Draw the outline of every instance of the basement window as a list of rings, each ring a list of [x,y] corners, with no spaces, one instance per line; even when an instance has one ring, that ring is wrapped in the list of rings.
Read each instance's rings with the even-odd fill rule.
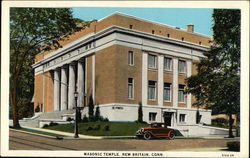
[[[184,41],[184,37],[183,36],[181,40]]]
[[[156,33],[154,32],[156,31],[152,30],[152,34]]]
[[[199,45],[201,45],[201,41],[200,40]]]
[[[130,25],[129,28],[132,29],[133,29],[133,25]]]
[[[167,34],[168,39],[170,36],[170,34]]]
[[[156,117],[157,113],[151,112],[149,114],[149,121],[156,121]]]
[[[185,123],[186,122],[185,118],[186,120],[186,114],[180,114],[179,117],[179,123]]]

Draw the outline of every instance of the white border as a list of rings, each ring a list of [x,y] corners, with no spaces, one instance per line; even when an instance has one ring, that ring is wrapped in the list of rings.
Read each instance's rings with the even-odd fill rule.
[[[195,157],[201,157],[205,156],[214,157],[222,157],[222,154],[234,154],[234,157],[247,157],[249,154],[248,148],[249,146],[249,119],[249,71],[249,24],[249,1],[221,1],[217,2],[213,1],[175,1],[160,1],[156,2],[150,1],[144,1],[143,3],[136,1],[116,1],[114,4],[114,1],[86,1],[82,2],[78,1],[63,1],[63,3],[59,1],[12,1],[4,1],[2,4],[2,25],[1,40],[2,44],[1,61],[1,106],[1,155],[4,156],[59,156],[63,157],[76,156],[83,156],[83,151],[29,151],[25,150],[13,151],[9,151],[8,148],[9,144],[8,139],[8,122],[9,88],[9,59],[9,54],[8,50],[9,46],[9,36],[8,32],[9,26],[9,7],[13,6],[20,7],[34,6],[39,7],[78,7],[83,6],[88,7],[122,7],[157,7],[162,8],[166,7],[173,8],[184,8],[188,7],[193,8],[240,8],[242,11],[242,18],[241,29],[242,33],[241,40],[241,66],[242,70],[241,77],[241,136],[240,140],[241,142],[241,152],[237,153],[233,152],[175,152],[171,151],[163,152],[163,156],[188,157],[188,156]],[[129,152],[132,153],[133,151]]]

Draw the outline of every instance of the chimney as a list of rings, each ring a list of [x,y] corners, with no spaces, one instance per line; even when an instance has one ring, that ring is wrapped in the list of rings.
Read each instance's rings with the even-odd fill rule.
[[[194,25],[192,24],[188,24],[187,27],[187,31],[190,32],[194,32]]]

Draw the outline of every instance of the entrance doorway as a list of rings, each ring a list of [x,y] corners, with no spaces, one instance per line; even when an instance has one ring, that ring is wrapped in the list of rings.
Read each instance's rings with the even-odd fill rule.
[[[170,126],[171,126],[171,124],[172,120],[171,122],[172,118],[173,112],[164,112],[163,117],[164,117],[164,121],[165,125]]]

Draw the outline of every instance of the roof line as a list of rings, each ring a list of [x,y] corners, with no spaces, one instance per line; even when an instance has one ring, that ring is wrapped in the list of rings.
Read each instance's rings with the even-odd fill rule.
[[[117,11],[113,13],[104,17],[99,20],[98,21],[98,22],[104,20],[109,17],[117,14],[118,15],[125,16],[139,20],[152,23],[159,25],[161,25],[165,27],[169,27],[168,28],[177,30],[185,32],[192,34],[203,36],[208,38],[212,38],[212,36],[205,35],[200,33],[193,32],[189,32],[185,30],[180,28],[181,29],[177,29],[176,26],[173,26],[158,22],[149,20],[147,19],[140,18],[135,16],[124,13]]]

